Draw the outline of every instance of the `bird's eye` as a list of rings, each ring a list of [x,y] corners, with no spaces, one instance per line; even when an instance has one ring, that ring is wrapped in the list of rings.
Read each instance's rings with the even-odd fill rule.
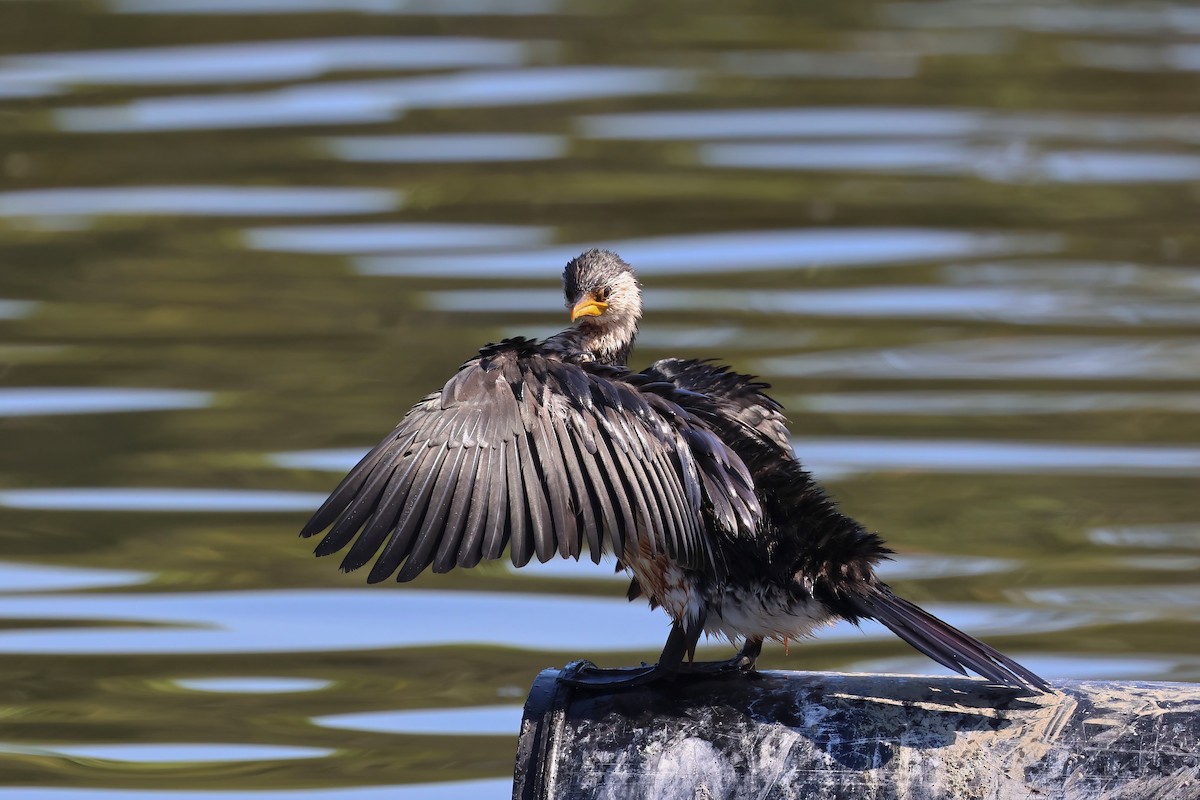
[[[593,291],[593,297],[600,302],[607,302],[611,291],[607,288],[601,288]]]

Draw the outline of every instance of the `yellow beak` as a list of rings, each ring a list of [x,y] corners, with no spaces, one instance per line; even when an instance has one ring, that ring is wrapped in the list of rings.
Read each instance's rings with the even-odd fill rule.
[[[593,296],[589,295],[575,304],[571,311],[571,320],[574,321],[581,317],[590,316],[598,316],[604,312],[608,307],[608,303],[596,300]]]

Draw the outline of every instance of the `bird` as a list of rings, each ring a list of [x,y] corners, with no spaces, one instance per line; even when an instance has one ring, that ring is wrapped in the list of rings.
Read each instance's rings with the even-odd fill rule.
[[[636,372],[627,365],[642,317],[641,288],[632,267],[611,250],[590,249],[568,262],[562,276],[570,326],[542,340],[514,336],[482,347],[439,389],[419,400],[386,437],[357,462],[302,529],[301,537],[324,534],[314,550],[320,557],[347,549],[340,566],[348,572],[370,563],[367,582],[410,581],[428,569],[438,574],[507,556],[516,568],[538,559],[616,556],[616,568],[630,574],[629,600],[644,597],[672,619],[667,639],[655,664],[605,669],[584,661],[563,678],[575,686],[601,688],[640,686],[689,675],[726,675],[753,671],[766,640],[799,640],[838,620],[877,620],[925,656],[963,675],[974,672],[991,682],[1029,695],[1051,691],[1048,682],[998,651],[901,598],[875,572],[892,553],[881,538],[841,512],[795,455],[782,406],[767,394],[770,385],[711,360],[667,358]],[[705,634],[727,639],[740,649],[729,659],[696,663],[695,648]]]

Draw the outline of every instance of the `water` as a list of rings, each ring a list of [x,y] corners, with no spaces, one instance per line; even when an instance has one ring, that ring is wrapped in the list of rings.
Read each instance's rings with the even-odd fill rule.
[[[900,556],[882,572],[902,592],[1051,677],[1200,680],[1200,494],[1200,191],[1200,13],[1186,5],[967,2],[827,4],[790,13],[768,4],[601,4],[577,0],[10,0],[0,3],[0,644],[0,798],[444,798],[507,797],[520,705],[536,672],[585,655],[605,664],[631,664],[656,655],[667,629],[663,615],[626,602],[610,562],[485,567],[374,588],[312,556],[295,532],[348,465],[481,344],[509,334],[544,335],[564,322],[558,275],[565,260],[589,245],[616,247],[642,271],[648,314],[636,359],[712,355],[771,380],[790,411],[797,450],[848,511],[887,537]],[[940,671],[877,626],[838,626],[762,659],[771,668]]]

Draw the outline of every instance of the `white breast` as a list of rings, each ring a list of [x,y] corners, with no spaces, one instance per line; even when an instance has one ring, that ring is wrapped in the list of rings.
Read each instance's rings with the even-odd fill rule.
[[[737,588],[730,588],[710,600],[705,628],[708,633],[723,636],[733,641],[749,638],[784,640],[803,638],[816,628],[832,623],[832,617],[821,603],[812,599],[797,601],[778,590],[748,591]]]

